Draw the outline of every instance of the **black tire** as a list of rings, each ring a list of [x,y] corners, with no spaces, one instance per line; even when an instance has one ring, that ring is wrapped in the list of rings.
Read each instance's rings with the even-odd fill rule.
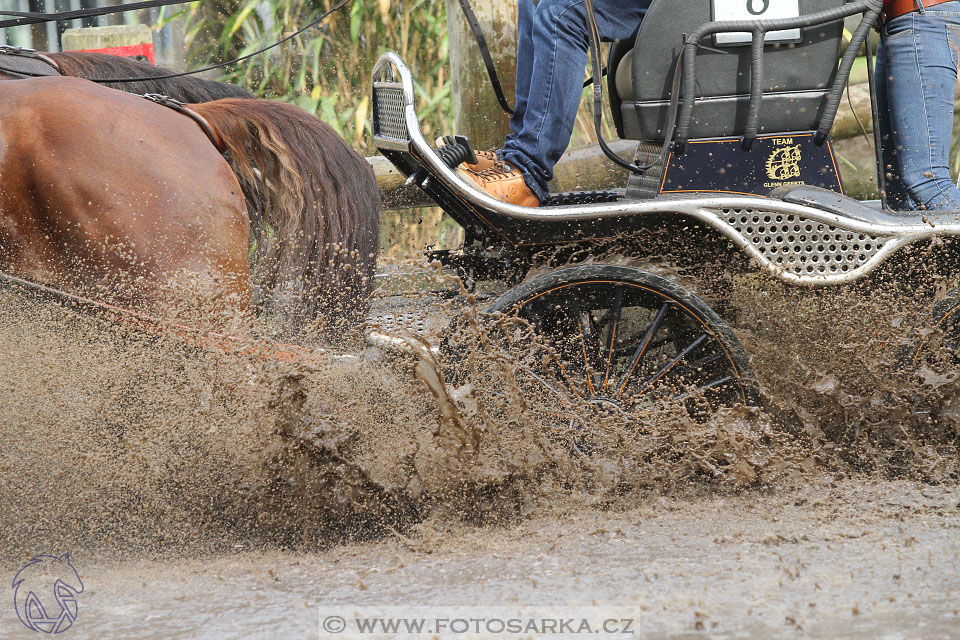
[[[563,267],[535,277],[502,295],[488,310],[496,324],[498,339],[507,341],[512,352],[524,355],[522,367],[529,381],[574,402],[586,402],[632,410],[662,400],[690,398],[701,409],[706,398],[710,410],[735,404],[758,405],[757,381],[740,342],[720,317],[701,299],[661,276],[630,266],[593,264]]]
[[[930,345],[935,339],[942,349],[937,355],[948,360],[948,365],[960,366],[960,289],[954,289],[933,306],[929,323],[921,322],[911,330],[907,346],[900,351],[897,362],[898,368],[910,371],[916,370],[925,359],[931,355]]]

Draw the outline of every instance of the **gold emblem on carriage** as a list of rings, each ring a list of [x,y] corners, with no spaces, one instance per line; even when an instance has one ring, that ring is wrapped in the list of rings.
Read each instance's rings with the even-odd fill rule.
[[[801,149],[800,145],[782,147],[774,150],[766,161],[765,167],[768,178],[775,180],[784,181],[801,175],[799,164],[802,158]]]

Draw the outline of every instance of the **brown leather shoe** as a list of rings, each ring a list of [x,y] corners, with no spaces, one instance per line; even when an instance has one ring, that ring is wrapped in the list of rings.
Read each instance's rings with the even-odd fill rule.
[[[486,170],[492,167],[498,162],[496,150],[488,150],[486,151],[474,151],[478,161],[476,164],[463,163],[463,166],[476,173]]]
[[[478,172],[463,170],[458,170],[458,174],[495,198],[509,204],[527,207],[539,207],[539,200],[525,182],[521,173],[506,163],[498,162],[491,167],[485,170]]]
[[[475,150],[475,154],[478,160],[476,164],[464,163],[460,165],[474,172],[479,172],[487,169],[493,166],[498,162],[496,150],[480,151]],[[444,145],[443,137],[438,137],[435,142],[435,147],[439,148]]]

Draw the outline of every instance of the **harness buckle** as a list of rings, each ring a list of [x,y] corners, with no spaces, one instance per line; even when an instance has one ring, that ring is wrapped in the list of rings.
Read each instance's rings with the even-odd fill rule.
[[[184,107],[184,103],[162,94],[152,93],[145,94],[142,94],[142,97],[163,106],[176,108],[180,107]]]
[[[0,45],[0,54],[14,55],[25,54],[35,54],[38,52],[36,50],[31,48],[25,47],[6,45]]]

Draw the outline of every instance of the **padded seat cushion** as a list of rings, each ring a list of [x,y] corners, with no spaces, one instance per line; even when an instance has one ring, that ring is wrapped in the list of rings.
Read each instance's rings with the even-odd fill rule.
[[[616,71],[615,86],[618,95],[622,101],[634,101],[634,94],[632,74],[632,68],[634,49],[630,49],[620,61]]]

